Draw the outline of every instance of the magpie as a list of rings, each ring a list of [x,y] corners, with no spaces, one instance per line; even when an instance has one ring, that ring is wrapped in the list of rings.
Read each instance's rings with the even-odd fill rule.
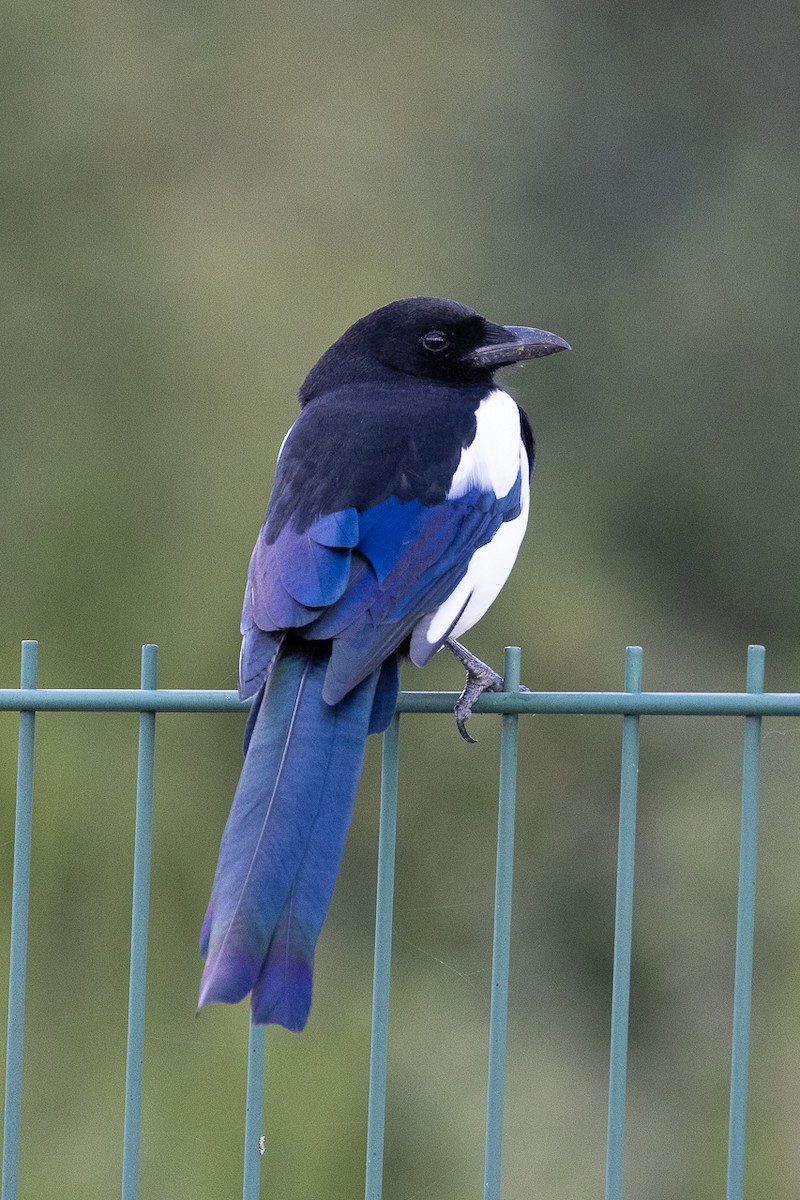
[[[503,681],[456,640],[486,612],[510,573],[526,527],[535,442],[527,415],[493,378],[499,368],[570,348],[562,338],[538,328],[496,325],[459,303],[437,298],[412,298],[388,304],[354,323],[319,359],[299,390],[300,413],[281,444],[266,516],[251,556],[242,614],[239,693],[253,700],[245,732],[245,760],[222,839],[212,894],[201,933],[202,975],[198,1007],[213,1001],[237,1002],[250,993],[252,1020],[302,1030],[311,1007],[314,952],[343,854],[368,734],[386,730],[397,702],[399,658],[407,657],[421,668],[445,645],[461,659],[469,676],[455,713],[462,735],[476,696]]]

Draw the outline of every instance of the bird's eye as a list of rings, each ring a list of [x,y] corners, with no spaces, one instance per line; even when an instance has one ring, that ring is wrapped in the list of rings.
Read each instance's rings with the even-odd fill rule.
[[[433,329],[423,336],[421,340],[421,344],[424,349],[430,353],[439,354],[449,349],[451,344],[448,336],[442,331],[437,329]]]

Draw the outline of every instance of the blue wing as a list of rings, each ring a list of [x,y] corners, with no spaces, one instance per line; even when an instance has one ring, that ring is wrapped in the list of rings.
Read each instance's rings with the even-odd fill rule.
[[[240,667],[240,692],[243,698],[255,693],[268,675],[286,629],[295,629],[309,639],[334,639],[323,698],[335,704],[403,644],[419,621],[445,601],[463,577],[476,550],[489,542],[503,523],[520,515],[522,476],[502,499],[476,487],[457,498],[428,506],[417,500],[402,501],[393,496],[363,511],[350,508],[320,516],[300,533],[289,519],[275,540],[269,543],[263,526],[251,558],[242,617],[243,646]],[[433,655],[445,637],[430,648]]]

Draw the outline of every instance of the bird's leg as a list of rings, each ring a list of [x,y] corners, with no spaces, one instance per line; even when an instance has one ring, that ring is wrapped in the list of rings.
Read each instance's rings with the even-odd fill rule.
[[[454,709],[457,727],[464,740],[470,743],[476,742],[466,731],[465,724],[472,714],[473,705],[484,691],[500,692],[504,690],[504,680],[500,675],[470,652],[466,647],[450,636],[444,643],[448,648],[461,662],[468,674],[465,686]]]

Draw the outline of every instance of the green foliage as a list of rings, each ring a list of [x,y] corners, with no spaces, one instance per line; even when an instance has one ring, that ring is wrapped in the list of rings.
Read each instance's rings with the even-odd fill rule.
[[[135,685],[141,642],[160,642],[164,686],[233,686],[242,580],[298,385],[315,358],[352,319],[399,295],[444,294],[473,304],[495,320],[541,324],[569,338],[575,351],[512,376],[540,442],[531,531],[513,579],[470,643],[495,664],[505,641],[522,644],[525,681],[544,688],[618,687],[626,641],[645,644],[646,686],[741,687],[747,641],[767,643],[769,687],[796,689],[800,425],[796,407],[800,166],[795,125],[799,59],[794,5],[541,3],[236,5],[44,0],[10,12],[0,48],[4,124],[2,240],[4,385],[0,447],[2,602],[1,680],[16,682],[20,638],[39,637],[44,685]],[[39,721],[23,1155],[25,1195],[105,1198],[119,1175],[135,758],[134,718],[41,717]],[[598,1194],[602,1175],[619,725],[611,720],[542,717],[524,723],[514,930],[505,1192],[509,1200]],[[739,733],[732,722],[645,721],[637,889],[628,1182],[631,1194],[673,1200],[718,1196],[724,1149],[735,902]],[[408,719],[404,735],[386,1197],[460,1197],[480,1186],[498,731],[477,718],[478,748],[461,745],[448,718]],[[240,721],[159,717],[141,1196],[235,1196],[239,1183],[246,1013],[214,1009],[195,1022],[197,936],[240,757]],[[373,749],[319,961],[317,1002],[307,1034],[268,1036],[266,1193],[288,1199],[357,1196],[363,1168],[378,762]],[[766,788],[758,918],[749,1191],[787,1200],[800,1191],[792,1114],[797,1102],[796,730],[776,724],[765,745]],[[8,914],[13,826],[14,721],[0,721],[2,912]],[[438,661],[406,685],[456,687],[454,664]]]

